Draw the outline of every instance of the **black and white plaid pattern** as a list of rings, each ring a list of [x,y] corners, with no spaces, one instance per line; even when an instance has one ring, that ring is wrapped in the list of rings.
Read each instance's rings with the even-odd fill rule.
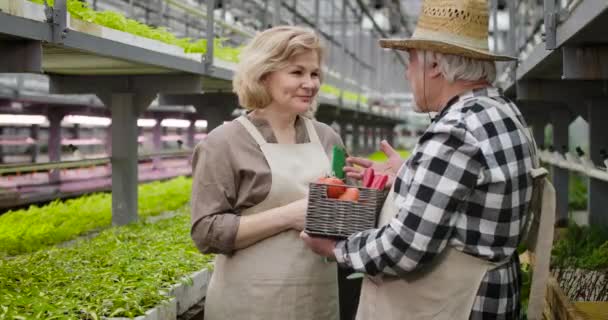
[[[531,179],[528,174],[532,166],[527,139],[513,121],[520,121],[527,127],[515,104],[502,97],[498,89],[486,88],[468,92],[451,100],[421,137],[411,156],[400,171],[394,185],[396,196],[395,203],[400,213],[386,226],[356,234],[337,244],[335,251],[338,263],[371,275],[382,273],[396,276],[412,271],[429,262],[448,245],[469,254],[496,262],[511,258],[510,262],[487,273],[478,291],[470,319],[518,319],[520,310],[520,289],[519,262],[516,251],[532,191]],[[512,108],[513,113],[505,113],[502,108]],[[483,96],[495,99],[494,103],[486,101]],[[511,119],[508,114],[517,114],[519,119]]]

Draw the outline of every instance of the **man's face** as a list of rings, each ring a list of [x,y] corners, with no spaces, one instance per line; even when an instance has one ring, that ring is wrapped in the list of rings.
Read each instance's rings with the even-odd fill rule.
[[[406,71],[405,73],[406,79],[410,84],[410,85],[414,99],[414,110],[417,112],[423,112],[424,81],[423,76],[423,62],[419,61],[417,51],[413,49],[408,50]]]

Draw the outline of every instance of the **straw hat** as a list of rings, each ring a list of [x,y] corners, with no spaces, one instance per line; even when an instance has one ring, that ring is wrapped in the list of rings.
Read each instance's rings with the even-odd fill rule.
[[[413,35],[410,39],[380,39],[381,47],[401,50],[418,49],[468,57],[473,59],[503,61],[517,60],[513,57],[492,54],[489,50],[488,43],[489,13],[487,0],[425,0],[422,7],[422,11]]]

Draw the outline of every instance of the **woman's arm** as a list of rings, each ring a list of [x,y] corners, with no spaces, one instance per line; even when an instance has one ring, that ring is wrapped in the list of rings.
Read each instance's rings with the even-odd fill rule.
[[[192,209],[192,224],[191,235],[198,249],[203,253],[216,253],[229,254],[238,249],[242,249],[271,236],[290,229],[303,230],[307,201],[305,199],[249,216],[240,216],[235,207],[238,196],[237,188],[240,182],[237,175],[239,164],[235,164],[228,146],[223,136],[230,136],[225,132],[213,132],[195,148],[193,159],[193,181],[191,205]]]
[[[236,236],[234,249],[242,249],[248,247],[262,240],[287,230],[293,229],[299,231],[303,230],[307,205],[307,199],[305,198],[286,205],[248,216],[241,217]]]

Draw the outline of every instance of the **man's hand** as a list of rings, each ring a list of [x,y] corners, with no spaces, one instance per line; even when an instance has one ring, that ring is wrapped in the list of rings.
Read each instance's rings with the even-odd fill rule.
[[[303,231],[300,233],[300,237],[311,250],[317,254],[324,257],[331,258],[335,258],[333,251],[336,245],[336,241],[331,239],[318,237],[311,237]]]
[[[350,157],[346,158],[347,166],[343,167],[348,177],[357,180],[361,180],[362,178],[364,169],[370,167],[374,170],[376,174],[385,174],[389,176],[387,187],[391,185],[398,171],[403,164],[405,160],[401,158],[400,154],[385,140],[383,140],[380,145],[380,150],[387,156],[388,160],[381,163],[358,157]]]

